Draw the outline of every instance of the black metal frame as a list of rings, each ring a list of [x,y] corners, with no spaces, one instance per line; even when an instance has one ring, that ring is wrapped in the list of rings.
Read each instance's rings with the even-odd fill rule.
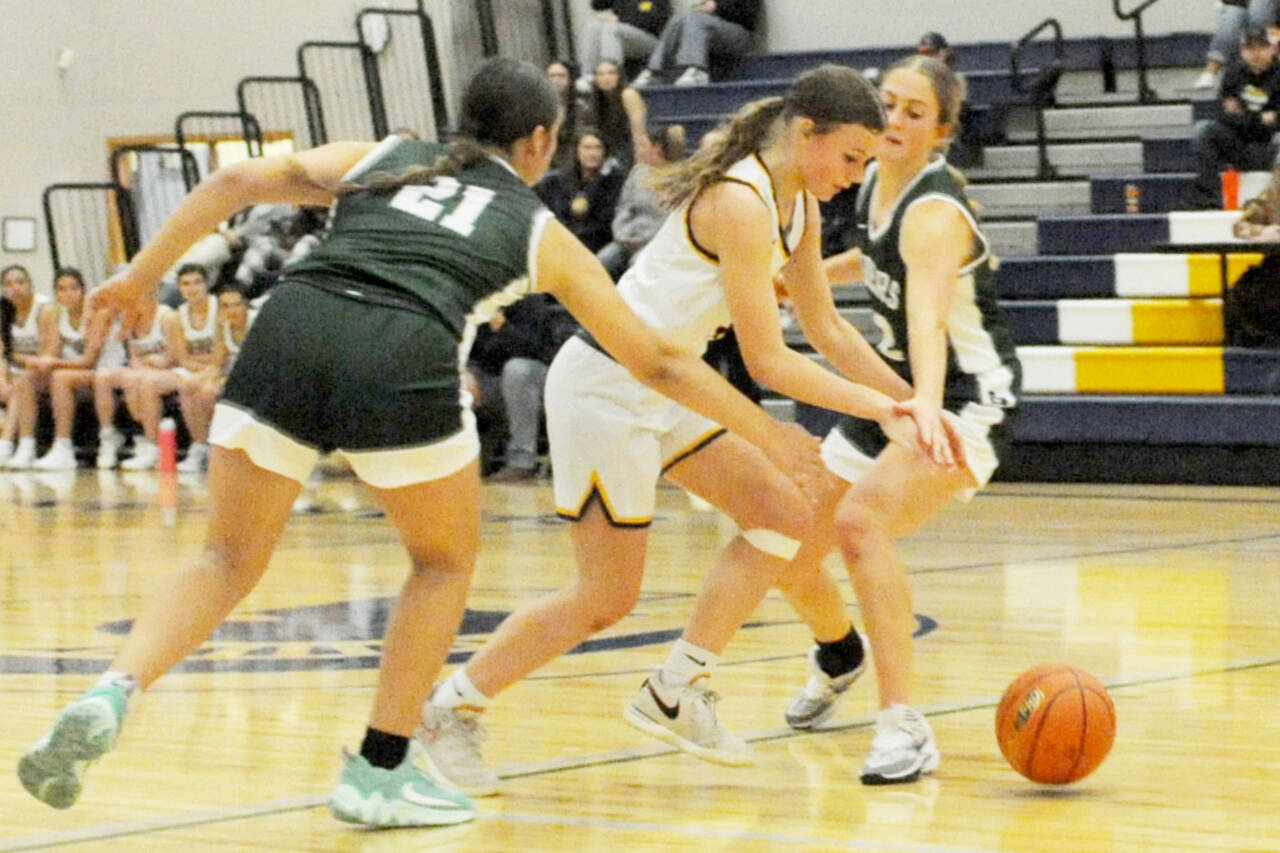
[[[308,131],[311,137],[310,143],[313,147],[323,145],[328,141],[325,129],[323,110],[318,89],[313,81],[303,76],[281,76],[264,75],[243,77],[237,84],[236,91],[237,105],[241,113],[248,113],[245,98],[245,86],[253,83],[276,84],[292,83],[300,85],[302,91]]]
[[[376,57],[370,47],[362,41],[349,42],[314,40],[304,42],[296,49],[296,60],[300,77],[315,82],[307,72],[304,53],[309,48],[324,48],[354,50],[358,52],[364,77],[364,85],[371,118],[373,139],[381,139],[388,133],[384,102],[382,97],[380,75],[377,68]]]
[[[499,48],[495,16],[493,10],[492,0],[476,0],[475,4],[478,18],[483,53],[487,58],[498,54]],[[418,1],[421,9],[421,0]]]
[[[193,110],[180,113],[175,120],[174,133],[177,146],[185,151],[188,140],[183,126],[185,121],[198,118],[215,119],[231,118],[240,122],[243,135],[250,157],[262,156],[263,142],[261,129],[256,119],[252,114],[236,111],[220,111],[216,110],[202,111]],[[183,158],[184,178],[189,191],[199,180],[198,172],[187,173],[187,160]]]
[[[1122,0],[1112,0],[1113,12],[1119,20],[1133,20],[1135,29],[1135,45],[1138,70],[1138,98],[1140,103],[1147,103],[1157,100],[1157,94],[1148,85],[1144,29],[1142,21],[1142,13],[1160,0],[1146,0],[1127,12],[1123,12],[1120,7]]]
[[[448,110],[444,92],[440,58],[433,22],[424,7],[423,0],[418,0],[418,8],[414,10],[382,8],[365,8],[358,12],[355,20],[356,30],[360,34],[360,42],[364,44],[363,29],[361,25],[362,18],[367,14],[381,14],[387,16],[414,16],[419,20],[424,48],[424,58],[427,69],[433,115],[438,134],[443,135],[448,127]],[[383,112],[385,118],[385,104],[379,76],[379,100],[383,105]]]
[[[50,197],[52,193],[62,190],[109,190],[114,198],[117,216],[119,221],[126,259],[133,257],[140,248],[136,216],[128,191],[116,181],[109,182],[83,182],[57,183],[46,186],[42,193],[42,209],[44,213],[54,275],[62,266],[59,254],[57,237],[55,232],[53,212]]]
[[[1056,170],[1049,161],[1047,150],[1048,146],[1044,115],[1045,110],[1056,105],[1056,88],[1065,66],[1065,47],[1061,23],[1053,18],[1046,18],[1017,40],[1012,47],[1010,58],[1012,85],[1015,92],[1029,94],[1035,112],[1038,158],[1037,176],[1042,180],[1056,177]],[[1045,29],[1053,32],[1053,57],[1049,64],[1025,81],[1019,67],[1021,58],[1028,45]]]

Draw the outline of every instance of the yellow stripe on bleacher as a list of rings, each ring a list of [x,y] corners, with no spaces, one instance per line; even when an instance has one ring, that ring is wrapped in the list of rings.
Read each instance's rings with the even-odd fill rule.
[[[1136,300],[1131,303],[1133,343],[1141,345],[1168,344],[1220,344],[1223,340],[1223,331],[1222,299],[1199,299],[1175,300]]]
[[[1248,269],[1262,262],[1265,256],[1263,253],[1242,252],[1238,253],[1233,252],[1226,255],[1226,284],[1227,288],[1233,287],[1243,273]]]
[[[1219,347],[1091,347],[1077,349],[1075,353],[1077,391],[1081,393],[1119,393],[1220,394],[1225,391],[1223,350]]]
[[[1195,253],[1187,256],[1188,278],[1188,295],[1194,297],[1218,296],[1223,292],[1222,271],[1220,255],[1213,253]]]

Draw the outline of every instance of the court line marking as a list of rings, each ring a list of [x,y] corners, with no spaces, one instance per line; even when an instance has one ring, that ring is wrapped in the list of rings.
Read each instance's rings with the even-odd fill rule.
[[[312,795],[278,799],[259,804],[193,812],[158,818],[56,832],[0,841],[0,853],[16,853],[178,830],[317,808],[327,804],[327,796]],[[479,820],[551,824],[637,831],[647,828],[688,836],[788,841],[794,837],[783,834],[760,834],[630,822],[580,816],[527,815],[480,812]],[[503,780],[530,778],[562,772],[633,762],[653,757],[676,755],[681,751],[667,746],[650,746],[558,758],[525,764],[508,764],[498,769]],[[1280,656],[1250,658],[1220,667],[1184,669],[1127,678],[1102,680],[1109,690],[1122,691],[1129,688],[1280,666]],[[786,728],[759,731],[743,735],[749,742],[760,743],[869,729],[874,725],[874,715],[865,714],[847,722],[810,731],[799,731]],[[877,843],[852,840],[805,839],[797,835],[794,840],[858,850],[901,850],[910,853],[978,853],[972,849],[931,846],[865,846]],[[1000,697],[989,696],[965,701],[924,706],[921,710],[929,718],[997,707]]]

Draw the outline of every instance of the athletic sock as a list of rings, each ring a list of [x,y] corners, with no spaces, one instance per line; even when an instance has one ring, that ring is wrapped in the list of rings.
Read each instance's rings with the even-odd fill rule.
[[[372,766],[390,770],[399,766],[404,760],[407,753],[409,738],[368,727],[359,752]]]
[[[467,675],[464,667],[459,667],[442,683],[434,691],[429,701],[434,706],[447,709],[463,707],[479,710],[485,709],[491,700],[477,689]]]
[[[689,684],[698,678],[708,676],[720,660],[718,655],[679,638],[659,672],[659,681],[663,684],[672,686]]]
[[[819,667],[827,676],[836,677],[845,674],[857,668],[863,662],[864,652],[861,640],[856,630],[851,627],[849,633],[841,639],[830,642],[817,642],[818,650],[815,658]]]
[[[139,688],[139,682],[135,677],[121,671],[109,670],[104,672],[95,685],[95,689],[100,687],[113,686],[124,690],[127,697],[131,699],[133,695]]]

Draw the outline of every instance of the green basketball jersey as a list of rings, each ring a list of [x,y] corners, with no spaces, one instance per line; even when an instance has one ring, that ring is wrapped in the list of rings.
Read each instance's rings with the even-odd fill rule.
[[[485,320],[495,309],[511,303],[532,289],[534,270],[533,246],[552,214],[506,162],[492,158],[467,167],[456,176],[436,178],[434,182],[346,193],[336,200],[325,241],[286,271],[287,278],[364,298],[375,292],[395,294],[420,303],[462,339],[467,326]],[[375,173],[399,174],[412,167],[430,165],[448,149],[444,145],[406,140],[397,136],[386,139],[348,173],[347,181],[362,183]]]
[[[935,157],[896,200],[887,221],[876,227],[871,224],[872,201],[878,186],[878,164],[870,165],[857,199],[854,244],[861,249],[865,285],[871,296],[875,322],[882,336],[876,346],[883,359],[910,384],[912,380],[907,333],[907,269],[899,250],[903,218],[914,203],[936,199],[954,205],[966,218],[974,236],[974,254],[959,271],[947,321],[947,366],[945,395],[948,408],[971,401],[1003,408],[1014,408],[1020,387],[1020,370],[1010,329],[1000,310],[994,278],[996,262],[968,204],[961,182],[948,169],[945,159]]]

